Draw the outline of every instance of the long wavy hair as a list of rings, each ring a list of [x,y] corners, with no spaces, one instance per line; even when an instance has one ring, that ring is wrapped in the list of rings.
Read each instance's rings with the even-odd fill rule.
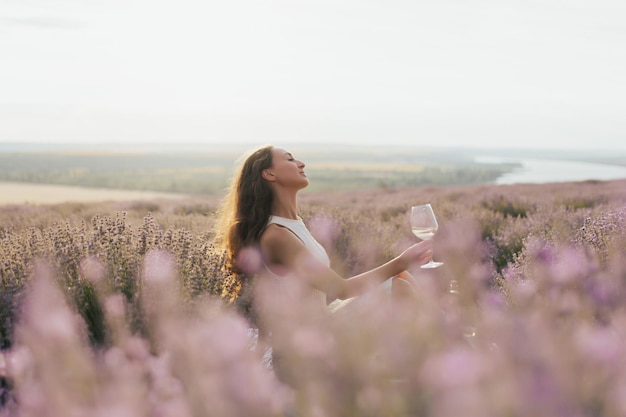
[[[270,215],[273,198],[272,190],[266,180],[262,179],[262,172],[272,166],[272,156],[273,146],[267,145],[254,151],[246,158],[237,171],[220,209],[217,233],[217,243],[225,251],[226,259],[225,265],[228,270],[242,279],[245,278],[237,265],[237,256],[243,248],[258,246],[261,234],[267,224]]]

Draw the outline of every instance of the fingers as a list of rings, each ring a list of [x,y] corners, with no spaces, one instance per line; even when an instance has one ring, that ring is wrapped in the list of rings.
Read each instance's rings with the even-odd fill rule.
[[[418,263],[423,263],[429,261],[433,255],[432,242],[428,241],[424,241],[415,245],[419,245],[419,250],[415,254],[414,262]]]
[[[412,245],[408,248],[399,256],[403,261],[406,269],[407,268],[412,265],[418,264],[422,264],[428,261],[432,258],[433,254],[432,246],[432,242],[428,241],[421,241],[423,242],[416,243]]]
[[[430,241],[423,241],[414,245],[415,249],[419,249],[418,253],[427,254],[432,255],[432,242]]]

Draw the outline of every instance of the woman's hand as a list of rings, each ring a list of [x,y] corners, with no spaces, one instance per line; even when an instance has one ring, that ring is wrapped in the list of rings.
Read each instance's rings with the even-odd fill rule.
[[[427,240],[412,245],[404,251],[397,257],[404,269],[408,269],[415,264],[421,265],[429,261],[432,257],[432,240]]]

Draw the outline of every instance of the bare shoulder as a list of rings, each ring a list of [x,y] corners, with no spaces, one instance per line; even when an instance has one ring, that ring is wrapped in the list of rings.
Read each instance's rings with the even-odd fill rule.
[[[296,258],[300,252],[306,249],[303,243],[288,229],[282,226],[275,224],[270,224],[263,232],[260,238],[260,244],[264,257],[272,262],[286,265]]]
[[[294,241],[301,242],[290,230],[285,227],[281,226],[277,224],[270,224],[263,232],[261,235],[260,240],[262,246],[268,246],[275,247],[273,246],[291,245]]]

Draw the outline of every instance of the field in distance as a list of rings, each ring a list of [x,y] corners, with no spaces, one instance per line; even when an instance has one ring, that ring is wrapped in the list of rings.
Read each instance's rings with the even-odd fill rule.
[[[93,188],[150,191],[154,192],[211,195],[221,195],[228,185],[238,159],[242,154],[241,149],[226,149],[216,148],[195,152],[155,152],[133,151],[107,152],[100,150],[91,151],[62,149],[41,151],[5,150],[0,153],[0,182],[12,182],[61,185]],[[311,181],[310,192],[360,189],[409,187],[429,185],[438,186],[475,184],[492,182],[501,175],[513,169],[514,164],[488,164],[475,162],[472,155],[447,150],[406,148],[339,147],[296,147],[288,148],[300,159],[306,163],[306,172]]]
[[[27,204],[54,204],[72,202],[88,203],[110,201],[141,201],[165,199],[176,199],[184,197],[184,194],[178,194],[147,191],[106,189],[59,185],[22,183],[12,182],[0,182],[0,205]]]
[[[200,195],[222,195],[228,186],[238,160],[248,147],[241,145],[197,145],[191,146],[173,145],[115,148],[105,145],[96,146],[62,145],[33,146],[0,144],[0,182],[60,185],[115,190],[127,190]],[[597,161],[623,166],[626,161],[605,155],[569,151],[503,150],[401,147],[361,146],[306,144],[284,146],[306,163],[306,171],[311,183],[308,192],[403,188],[407,187],[488,184],[519,167],[517,163],[485,163],[476,157],[495,155],[503,157],[535,158],[539,155],[544,158]]]

